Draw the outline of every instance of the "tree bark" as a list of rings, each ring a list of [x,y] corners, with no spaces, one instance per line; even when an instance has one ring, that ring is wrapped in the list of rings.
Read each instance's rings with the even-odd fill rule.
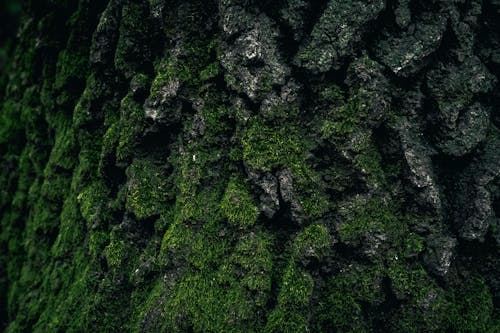
[[[9,41],[0,81],[0,322],[6,332],[312,332],[500,332],[500,92],[500,2],[496,0],[314,0],[195,0],[189,1],[141,0],[75,1],[38,0],[26,1],[17,36],[0,36]]]

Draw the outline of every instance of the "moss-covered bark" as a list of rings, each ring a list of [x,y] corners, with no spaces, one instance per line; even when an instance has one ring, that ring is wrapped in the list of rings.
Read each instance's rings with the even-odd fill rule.
[[[363,0],[274,1],[234,0],[136,0],[80,1],[27,0],[17,36],[2,36],[4,69],[0,77],[0,323],[7,332],[480,332],[500,332],[500,92],[500,2],[496,0]]]

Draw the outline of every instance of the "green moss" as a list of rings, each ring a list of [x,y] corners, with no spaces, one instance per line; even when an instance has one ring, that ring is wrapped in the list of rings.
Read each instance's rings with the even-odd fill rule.
[[[225,143],[213,135],[226,128],[217,123],[220,119],[224,120],[225,109],[209,103],[201,112],[206,128],[205,135],[196,137],[181,149],[178,154],[171,157],[171,161],[176,167],[175,182],[178,188],[175,207],[171,215],[171,222],[163,238],[160,253],[160,264],[164,267],[175,267],[181,263],[185,270],[182,275],[175,279],[171,278],[169,286],[162,297],[161,330],[171,332],[183,332],[191,329],[196,332],[256,332],[262,327],[271,286],[272,255],[271,250],[272,246],[271,239],[267,233],[252,228],[253,232],[243,232],[254,224],[258,214],[246,184],[235,178],[228,180],[221,160],[226,152],[219,147]],[[237,233],[231,232],[225,218],[231,223],[246,225]],[[154,313],[153,309],[147,313]],[[152,299],[151,304],[156,304]],[[236,205],[234,201],[238,197]]]
[[[313,217],[319,217],[331,207],[328,198],[323,190],[323,186],[318,175],[306,162],[308,151],[312,148],[312,143],[308,137],[304,135],[294,126],[286,126],[272,127],[258,120],[254,120],[250,127],[246,131],[242,139],[243,147],[243,159],[252,167],[262,171],[270,171],[276,168],[282,168],[287,167],[292,171],[294,191],[296,196],[302,207],[306,216]]]
[[[203,222],[217,223],[222,221],[223,217],[223,213],[220,209],[220,203],[223,192],[222,183],[217,184],[212,190],[205,189],[199,190],[199,193],[194,192],[189,192],[189,190],[198,187],[197,175],[192,179],[185,179],[186,182],[183,187],[183,195],[177,197],[176,206],[176,215],[175,219],[184,222],[192,224]],[[190,183],[190,181],[194,181],[194,183]]]
[[[104,254],[109,267],[112,269],[119,269],[123,261],[126,256],[127,248],[123,240],[113,240],[104,248]]]
[[[448,319],[453,331],[458,332],[497,332],[500,328],[500,323],[497,312],[496,319],[494,311],[493,299],[488,286],[483,278],[474,276],[467,279],[458,289],[454,289],[449,297],[451,304],[448,310]]]
[[[100,257],[104,252],[105,254],[104,250],[107,244],[109,244],[109,233],[104,231],[95,230],[95,231],[90,232],[89,239],[89,246],[88,244],[89,253],[95,258]]]
[[[254,292],[255,292],[255,303],[259,306],[265,307],[268,298],[272,283],[270,273],[273,266],[273,259],[271,251],[272,246],[271,237],[267,234],[262,232],[251,233],[242,237],[238,242],[234,250],[229,259],[229,266],[234,274],[244,274],[240,281],[241,285]],[[226,271],[223,266],[221,271]]]
[[[366,106],[356,95],[352,95],[346,103],[340,106],[332,108],[329,112],[321,127],[322,138],[336,140],[343,139],[357,130],[366,117]],[[333,98],[337,101],[340,94],[334,90],[332,98]]]
[[[339,332],[368,332],[369,330],[364,318],[363,304],[371,304],[373,305],[382,303],[384,299],[384,295],[382,291],[382,284],[383,272],[381,268],[376,266],[365,266],[355,263],[331,278],[328,282],[327,290],[325,292],[325,297],[319,300],[317,319],[317,331],[323,331],[328,328],[333,328]]]
[[[97,179],[97,170],[99,159],[99,155],[101,144],[100,140],[98,138],[94,138],[90,133],[88,136],[82,136],[79,141],[80,141],[81,147],[80,153],[78,157],[78,164],[73,172],[73,179],[72,183],[78,186],[78,194],[82,191],[85,186],[91,183]]]
[[[94,181],[79,193],[77,197],[80,208],[81,214],[86,221],[89,227],[98,225],[97,224],[104,218],[109,214],[106,205],[108,201],[109,191],[107,187],[100,181]]]
[[[307,332],[309,331],[309,327],[307,319],[300,311],[294,310],[287,311],[281,308],[277,309],[270,313],[267,324],[265,328],[264,332],[269,333],[276,333],[280,332],[287,333],[296,333]]]
[[[222,239],[217,242],[225,242],[225,252],[218,253],[212,262],[196,266],[197,270],[187,272],[168,294],[164,307],[164,330],[173,332],[184,331],[191,326],[195,332],[230,332],[235,331],[256,332],[261,325],[271,286],[270,272],[272,268],[272,256],[270,250],[271,245],[269,236],[261,232],[243,235],[232,251],[229,244]],[[194,242],[200,244],[200,250],[209,250],[216,241],[207,229],[202,229],[200,237],[192,232],[186,237],[195,238]],[[182,257],[182,252],[176,252],[177,257]],[[193,242],[189,244],[185,243],[184,246],[190,246]],[[213,251],[207,255],[215,255]]]
[[[183,54],[174,56],[173,55],[163,58],[156,67],[156,76],[151,84],[150,97],[155,100],[159,100],[165,102],[167,97],[172,97],[180,87],[196,88],[204,81],[209,80],[219,75],[219,64],[216,62],[210,62],[211,58],[210,53],[215,44],[209,43],[208,47],[205,41],[192,40],[190,45],[183,45]],[[173,90],[173,93],[168,92]]]
[[[430,291],[431,292],[435,288],[434,284],[423,268],[424,267],[419,266],[415,268],[408,268],[401,259],[393,259],[389,261],[387,274],[391,282],[391,288],[398,298],[412,298],[413,300],[420,301],[424,299]]]
[[[431,289],[427,295],[427,300],[425,301],[416,302],[412,300],[399,308],[393,315],[391,319],[391,331],[398,332],[408,332],[412,333],[427,332],[442,332],[455,331],[450,329],[446,322],[446,313],[448,310],[447,304],[443,297],[443,293],[438,289]]]
[[[293,119],[297,119],[300,111],[298,105],[294,103],[293,104],[287,101],[282,100],[273,101],[273,105],[264,107],[262,111],[261,109],[261,113],[267,122],[278,125],[284,124],[288,121]]]
[[[230,223],[241,228],[247,228],[255,224],[259,214],[259,209],[254,205],[254,200],[250,194],[244,180],[236,178],[232,178],[229,182],[221,202],[221,207],[222,211],[225,215]]]
[[[20,120],[21,113],[19,104],[11,100],[7,100],[7,101],[3,103],[0,115],[1,124],[0,129],[0,145],[8,143],[14,143],[19,142],[23,135],[24,129],[23,124]]]
[[[423,237],[414,233],[415,232],[408,232],[405,236],[403,241],[401,245],[402,251],[401,251],[404,257],[408,258],[415,257],[424,250],[425,246]]]
[[[172,332],[181,332],[186,330],[191,326],[194,332],[227,332],[233,330],[230,328],[238,324],[237,320],[241,321],[252,317],[252,310],[250,306],[243,301],[245,298],[244,291],[240,288],[221,288],[219,276],[215,273],[206,272],[202,274],[189,275],[179,282],[173,295],[165,305],[164,310],[166,315],[165,330]]]
[[[269,171],[276,167],[289,165],[293,163],[297,163],[304,153],[304,144],[301,140],[301,135],[295,127],[288,128],[282,127],[274,128],[266,125],[256,120],[247,130],[242,140],[243,146],[243,158],[250,166],[263,171]]]
[[[366,201],[361,199],[356,201],[349,207],[343,207],[341,208],[344,213],[348,217],[338,228],[340,239],[345,242],[355,241],[360,239],[365,235],[371,233],[381,232],[385,233],[389,232],[396,231],[398,227],[399,221],[391,207],[383,200],[377,198],[373,198]]]
[[[104,175],[105,168],[116,159],[116,151],[120,138],[120,123],[121,122],[117,121],[108,127],[103,137],[103,141],[99,164],[99,173]]]
[[[192,179],[186,178],[185,191],[182,188],[182,193],[177,196],[174,211],[173,222],[164,235],[161,248],[161,259],[164,264],[170,264],[173,258],[181,258],[192,265],[201,269],[216,265],[221,255],[227,252],[230,240],[227,238],[218,236],[220,233],[225,234],[224,216],[219,208],[223,190],[215,188],[200,190],[197,194],[197,188],[196,184],[191,183]],[[198,226],[195,231],[193,226]]]
[[[164,320],[163,308],[161,310],[161,303],[165,296],[165,284],[161,281],[156,281],[149,292],[144,292],[146,299],[140,304],[136,304],[136,314],[132,320],[131,330],[132,332],[161,331],[161,326]]]
[[[385,186],[386,178],[383,168],[382,170],[382,160],[380,154],[371,139],[372,138],[367,138],[366,141],[357,146],[356,149],[359,152],[354,156],[354,160],[353,162],[354,166],[364,174],[367,175],[368,183],[375,187],[379,187],[384,184]]]
[[[328,85],[320,90],[318,96],[319,94],[319,99],[320,101],[331,105],[332,104],[336,106],[341,106],[344,102],[344,98],[343,93],[340,87],[336,85]]]
[[[201,71],[199,75],[201,80],[203,81],[207,81],[214,78],[218,76],[221,72],[220,64],[217,62],[213,62],[208,65]]]
[[[142,67],[144,60],[150,53],[150,45],[145,42],[150,36],[150,21],[148,20],[149,12],[148,4],[145,2],[129,3],[123,5],[121,12],[120,30],[119,37],[117,42],[114,60],[115,67],[127,77],[131,77],[138,69]]]
[[[331,241],[329,233],[327,228],[323,225],[318,224],[314,224],[305,228],[296,238],[294,242],[293,247],[294,257],[300,259],[309,258],[313,258],[317,260],[321,260],[331,246]]]
[[[325,192],[324,185],[320,179],[320,175],[316,172],[307,164],[302,160],[300,161],[295,161],[290,167],[292,171],[294,183],[294,190],[297,197],[306,216],[313,218],[317,218],[321,216],[332,207],[329,199]]]
[[[133,154],[133,151],[138,140],[138,137],[143,130],[145,125],[145,113],[142,105],[135,100],[132,92],[130,92],[121,100],[120,111],[120,119],[119,123],[120,133],[118,146],[116,152],[116,157],[119,162],[124,162],[129,160]]]
[[[63,88],[72,83],[76,80],[85,80],[87,72],[88,62],[88,55],[84,51],[80,50],[72,50],[68,49],[60,52],[58,57],[56,73],[54,84],[54,89],[59,89]]]
[[[72,253],[76,247],[80,246],[85,238],[85,230],[83,221],[78,208],[78,203],[75,195],[71,192],[65,199],[60,215],[60,219],[59,232],[51,251],[53,256],[58,257],[63,257]]]
[[[308,305],[313,292],[314,283],[310,274],[291,263],[286,271],[285,271],[278,298],[278,304],[288,308],[296,308],[300,309]]]
[[[219,263],[222,256],[226,254],[230,248],[229,239],[217,236],[224,233],[224,229],[214,226],[204,225],[202,230],[198,232],[193,232],[193,230],[183,225],[174,223],[165,234],[162,244],[162,252],[161,263],[167,266],[178,260],[185,262],[201,270],[215,266]]]
[[[292,259],[285,270],[278,295],[276,308],[269,315],[265,330],[267,332],[304,332],[309,330],[309,326],[306,309],[307,309],[311,298],[314,286],[314,282],[310,274],[296,265],[294,260]],[[300,251],[302,246],[308,243],[307,237],[314,233],[314,228],[312,228],[298,236],[294,244],[294,251]],[[295,252],[295,257],[300,255]]]
[[[305,332],[309,330],[308,325],[307,312],[314,286],[314,282],[310,274],[304,270],[296,266],[295,262],[291,259],[284,273],[277,300],[277,306],[270,314],[265,328],[265,332]]]
[[[74,157],[78,154],[78,146],[75,133],[72,127],[69,125],[58,129],[56,133],[56,137],[49,159],[49,164],[53,165],[65,170],[70,170],[74,169],[76,165],[76,161]]]
[[[148,159],[135,159],[126,171],[128,177],[127,190],[126,207],[129,211],[133,212],[136,217],[141,219],[146,218],[160,214],[167,209],[166,201],[168,197],[168,184],[163,170],[152,161]]]
[[[73,113],[73,117],[72,122],[74,128],[81,128],[87,125],[91,124],[95,116],[94,111],[92,107],[96,100],[101,96],[98,95],[106,93],[105,87],[101,86],[99,82],[95,77],[93,73],[87,76],[85,88],[82,94],[76,103]]]
[[[201,113],[205,126],[205,140],[211,143],[217,143],[218,140],[220,140],[219,136],[227,133],[230,129],[228,118],[231,117],[231,110],[226,106],[222,103],[220,96],[207,92],[205,95],[206,103]]]
[[[163,60],[159,65],[156,71],[156,76],[153,81],[151,85],[150,94],[151,98],[160,99],[165,92],[163,91],[168,87],[172,87],[172,89],[179,84],[179,76],[173,61],[169,60]],[[182,76],[185,80],[190,78],[189,74],[184,74],[187,76]]]

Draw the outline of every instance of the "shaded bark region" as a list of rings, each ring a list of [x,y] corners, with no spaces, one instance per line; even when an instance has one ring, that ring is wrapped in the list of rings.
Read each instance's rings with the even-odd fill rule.
[[[0,252],[0,320],[5,332],[128,331],[153,332],[421,332],[426,331],[493,332],[500,330],[499,143],[500,3],[496,0],[439,1],[381,0],[278,1],[226,0],[215,1],[113,0],[99,2],[27,1],[19,28],[0,80]]]

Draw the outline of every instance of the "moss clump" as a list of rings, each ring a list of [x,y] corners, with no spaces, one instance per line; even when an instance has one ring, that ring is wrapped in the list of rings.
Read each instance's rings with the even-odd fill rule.
[[[320,178],[320,175],[316,172],[307,164],[302,160],[297,160],[289,167],[292,171],[294,182],[294,187],[295,193],[306,216],[313,218],[319,218],[332,207],[329,199],[325,192],[324,185]]]
[[[127,249],[123,240],[116,239],[111,241],[105,248],[104,251],[105,257],[107,261],[109,267],[113,269],[119,269],[123,261],[126,256]]]
[[[221,237],[218,235],[227,233],[223,221],[223,215],[220,210],[219,205],[222,195],[222,190],[216,191],[204,190],[197,193],[190,193],[182,196],[178,196],[175,206],[173,222],[165,233],[163,239],[161,249],[161,261],[166,265],[172,264],[174,258],[182,258],[176,260],[182,260],[201,270],[216,266],[222,255],[228,251],[230,239],[226,237]],[[199,226],[195,229],[193,226]]]
[[[413,299],[405,303],[391,316],[391,331],[398,332],[409,332],[413,333],[424,332],[455,332],[455,330],[451,330],[447,324],[446,319],[446,312],[449,311],[446,300],[444,299],[442,290],[438,288],[428,288],[424,299],[418,301]]]
[[[178,89],[184,87],[197,89],[199,85],[219,75],[220,67],[218,62],[210,62],[211,58],[211,51],[216,47],[216,43],[208,43],[208,46],[205,41],[200,41],[193,39],[189,45],[183,45],[183,53],[166,57],[156,65],[156,72],[157,74],[152,83],[150,91],[150,99],[166,102],[168,98],[175,97]]]
[[[341,209],[347,217],[347,220],[342,223],[338,228],[340,239],[345,242],[358,241],[366,234],[372,234],[377,232],[381,232],[385,233],[390,232],[397,231],[399,221],[393,210],[385,201],[378,198],[372,198],[365,201],[361,199],[353,203],[353,205],[349,208],[345,207],[341,207]]]
[[[451,303],[447,313],[450,325],[455,332],[496,332],[500,330],[500,316],[498,312],[494,313],[493,299],[488,286],[482,277],[474,276],[467,279],[464,284],[459,287],[455,287],[448,296]]]
[[[124,4],[121,10],[120,32],[116,47],[114,61],[115,67],[127,77],[131,77],[137,71],[144,66],[145,59],[151,55],[150,43],[144,42],[150,38],[151,30],[149,17],[149,10],[147,2],[139,2],[137,3],[128,3]]]
[[[253,168],[263,171],[271,171],[278,168],[289,168],[292,172],[294,193],[306,215],[310,217],[318,217],[328,210],[330,205],[327,197],[323,190],[323,185],[320,180],[319,176],[306,162],[309,152],[312,147],[312,141],[302,133],[293,125],[286,126],[272,127],[258,120],[254,120],[252,124],[247,130],[242,138],[243,148],[243,159]]]
[[[0,123],[2,124],[0,127],[0,145],[3,145],[7,143],[15,143],[19,141],[19,139],[23,137],[24,128],[20,118],[21,114],[20,109],[20,104],[16,103],[11,100],[6,100],[2,105],[2,111],[0,114]]]
[[[346,136],[355,132],[367,116],[366,105],[362,102],[360,98],[355,95],[352,95],[347,102],[333,108],[329,110],[329,112],[321,127],[321,133],[324,139],[343,140]],[[337,101],[339,97],[339,93],[334,90],[333,92],[329,93],[327,97],[333,98]]]
[[[269,333],[279,332],[294,333],[308,332],[309,331],[307,318],[299,311],[293,310],[287,311],[282,308],[274,310],[269,316],[264,332]]]
[[[291,260],[286,269],[280,286],[280,290],[277,301],[277,306],[270,314],[265,328],[265,332],[307,332],[309,329],[307,315],[307,309],[313,292],[314,282],[310,274],[304,270],[296,266],[295,262]]]
[[[295,127],[281,127],[275,128],[268,126],[256,119],[245,134],[242,140],[243,144],[243,158],[250,166],[263,171],[269,171],[276,167],[289,165],[297,163],[303,156],[305,150],[304,141],[306,141]]]
[[[72,123],[74,128],[82,128],[91,124],[97,119],[98,113],[95,109],[98,100],[104,97],[107,92],[109,87],[98,79],[97,79],[95,74],[91,74],[87,76],[86,85],[80,97],[76,103],[73,113]]]
[[[166,177],[162,169],[149,159],[135,159],[127,169],[126,173],[128,177],[127,187],[126,208],[133,213],[137,218],[142,219],[160,214],[167,209],[166,203],[168,196],[168,185]]]
[[[107,187],[100,181],[95,181],[90,184],[83,190],[79,193],[77,198],[80,206],[80,210],[81,214],[86,221],[89,227],[94,226],[99,222],[108,214],[106,204],[108,201],[109,191]]]
[[[362,174],[366,175],[367,181],[368,184],[375,188],[379,188],[383,185],[386,185],[386,176],[382,167],[382,159],[380,154],[376,147],[370,134],[367,134],[360,138],[355,147],[355,155],[353,160],[353,164]]]
[[[84,225],[80,212],[77,199],[75,193],[72,191],[64,201],[61,211],[60,216],[59,234],[51,250],[53,256],[62,257],[69,255],[73,252],[75,247],[79,246],[86,236]]]
[[[181,79],[188,80],[192,78],[189,72],[185,73],[178,70],[173,60],[169,59],[161,61],[157,67],[157,74],[152,82],[150,90],[150,97],[156,100],[164,102],[166,97],[174,97],[177,92],[176,90],[179,88]]]
[[[267,234],[262,232],[252,233],[242,237],[238,242],[233,252],[230,257],[229,261],[232,272],[242,276],[240,283],[248,289],[255,293],[254,300],[257,306],[265,307],[269,296],[268,294],[271,289],[272,282],[270,273],[273,267],[273,259],[271,251],[272,246],[271,237]]]
[[[406,258],[410,258],[415,257],[424,250],[425,246],[423,237],[413,232],[406,232],[403,240],[401,246],[401,251],[402,255]]]
[[[343,332],[368,332],[369,329],[364,319],[363,304],[370,304],[374,305],[382,303],[384,299],[382,288],[383,273],[380,267],[362,266],[364,265],[354,264],[331,278],[328,282],[327,289],[325,292],[326,297],[319,299],[317,319],[317,331],[324,331],[328,328],[335,328],[336,331]]]
[[[249,321],[254,319],[254,314],[245,294],[245,290],[237,286],[226,287],[222,287],[221,276],[215,272],[205,272],[201,274],[186,275],[177,285],[170,298],[166,303],[164,307],[165,318],[164,327],[164,331],[177,332],[187,331],[189,326],[196,332],[223,332],[228,331],[231,327],[240,326],[243,321]]]
[[[202,110],[201,114],[205,127],[205,141],[212,143],[218,143],[221,135],[228,135],[228,133],[231,128],[228,120],[232,115],[232,110],[223,104],[220,97],[208,92],[205,94],[206,104]]]
[[[259,209],[255,206],[254,201],[248,190],[244,180],[235,178],[229,182],[221,202],[221,207],[222,211],[230,223],[241,228],[246,228],[255,224],[259,214]]]
[[[293,245],[293,249],[294,257],[302,262],[310,260],[310,259],[321,260],[331,245],[331,241],[328,229],[324,225],[318,224],[314,224],[305,228],[296,238]]]
[[[72,156],[76,156],[78,153],[78,147],[77,140],[75,132],[69,123],[66,119],[62,119],[59,124],[60,124],[56,131],[56,135],[54,145],[51,152],[49,159],[50,164],[64,170],[72,170],[76,165],[76,159]]]
[[[214,62],[209,64],[200,72],[199,76],[202,81],[207,81],[216,77],[221,73],[221,70],[219,62]]]
[[[120,109],[120,119],[119,124],[120,132],[116,154],[117,160],[121,162],[128,161],[133,154],[133,150],[138,141],[138,137],[144,128],[145,122],[145,113],[142,105],[135,100],[132,92],[131,92],[125,96],[121,102]]]
[[[96,230],[92,232],[91,231],[89,238],[89,244],[88,246],[89,252],[93,257],[97,259],[98,258],[104,253],[103,251],[105,247],[109,244],[109,233],[106,231],[102,231]]]
[[[78,50],[68,50],[70,49],[61,51],[58,58],[57,67],[57,71],[54,83],[54,89],[60,89],[75,83],[75,81],[84,81],[87,73],[88,61],[88,55],[84,51]]]
[[[393,259],[389,261],[387,272],[387,275],[391,282],[391,289],[399,299],[411,298],[415,300],[423,300],[426,295],[434,288],[433,282],[423,268],[424,267],[419,266],[412,268],[407,267],[401,259]]]
[[[283,306],[289,308],[297,307],[299,309],[308,304],[313,291],[314,283],[311,275],[304,271],[294,265],[290,264],[284,275],[280,290],[280,293],[278,297],[278,303]]]
[[[103,137],[103,142],[100,157],[99,165],[98,169],[100,174],[104,174],[108,166],[115,161],[116,157],[116,150],[119,143],[120,135],[120,122],[116,120],[112,125],[108,127]]]
[[[221,238],[217,243],[216,236],[208,229],[204,228],[199,234],[191,233],[187,236],[192,242],[177,242],[176,248],[183,246],[191,247],[190,251],[204,251],[205,253],[218,243],[222,251],[217,253],[212,250],[209,254],[214,260],[203,264],[192,262],[197,265],[195,270],[189,269],[167,294],[163,309],[165,319],[163,323],[165,331],[179,332],[184,331],[189,327],[198,332],[257,331],[262,325],[271,286],[271,275],[272,264],[271,243],[268,235],[260,231],[243,235],[238,241],[234,249]],[[185,253],[180,251],[175,251],[176,256],[181,259]],[[173,240],[171,237],[168,241],[172,244]],[[174,237],[181,237],[180,233]],[[185,227],[184,231],[191,230]]]
[[[328,105],[340,106],[345,103],[344,102],[344,95],[341,88],[337,85],[333,84],[328,84],[320,89],[318,93],[319,101]]]

